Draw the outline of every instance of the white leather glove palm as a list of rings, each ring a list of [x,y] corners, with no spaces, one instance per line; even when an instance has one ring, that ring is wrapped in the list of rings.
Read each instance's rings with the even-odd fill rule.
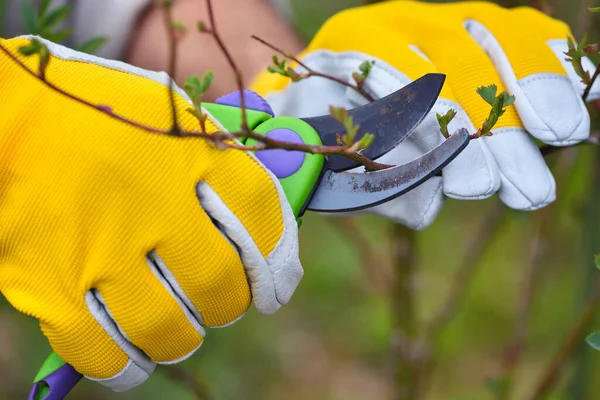
[[[581,96],[584,87],[566,59],[568,27],[562,22],[552,19],[531,8],[524,7],[508,10],[490,3],[468,2],[445,4],[430,4],[413,1],[392,1],[345,11],[331,18],[318,33],[301,58],[309,68],[352,82],[351,75],[364,60],[375,60],[375,65],[364,87],[376,98],[383,97],[429,72],[445,73],[447,77],[441,96],[430,114],[409,139],[378,160],[385,163],[399,164],[420,156],[443,140],[436,117],[451,108],[459,112],[449,127],[451,132],[463,126],[474,134],[488,115],[490,107],[476,92],[477,87],[496,84],[499,92],[505,90],[516,97],[515,105],[510,107],[493,130],[494,136],[473,140],[464,152],[445,168],[442,177],[435,177],[411,192],[397,199],[368,210],[387,217],[414,229],[423,229],[431,224],[442,207],[445,196],[465,200],[485,199],[496,193],[509,208],[532,211],[555,201],[556,184],[533,138],[554,146],[572,145],[589,137],[590,118]],[[330,104],[352,108],[367,102],[357,92],[327,79],[311,78],[288,85],[286,78],[264,74],[255,83],[255,89],[265,95],[277,114],[302,117],[326,114]],[[600,86],[596,84],[587,100],[600,99]],[[586,59],[584,67],[593,70],[592,62]]]

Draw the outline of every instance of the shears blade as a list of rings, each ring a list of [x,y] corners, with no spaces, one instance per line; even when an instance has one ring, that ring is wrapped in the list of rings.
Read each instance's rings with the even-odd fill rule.
[[[364,155],[371,159],[376,159],[394,148],[409,137],[410,135],[429,113],[437,100],[445,80],[445,74],[429,73],[387,96],[370,103],[349,110],[348,114],[353,117],[354,124],[359,126],[357,141],[366,133],[374,134],[374,142],[364,150]],[[317,117],[301,118],[316,130],[325,146],[338,146],[338,134],[343,133],[343,126],[329,114]],[[346,157],[335,155],[331,155],[326,158],[324,169],[338,172],[348,170],[360,166],[357,162]]]
[[[369,172],[352,173],[348,172],[336,172],[329,170],[325,172],[307,207],[308,210],[319,212],[342,212],[355,211],[375,206],[391,200],[413,189],[440,171],[458,155],[468,144],[470,140],[470,135],[466,129],[459,129],[447,139],[431,150],[418,158],[404,164],[381,170]]]

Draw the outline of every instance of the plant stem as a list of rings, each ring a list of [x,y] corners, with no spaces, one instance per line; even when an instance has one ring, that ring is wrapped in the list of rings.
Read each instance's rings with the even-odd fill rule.
[[[454,317],[467,292],[468,287],[476,272],[482,258],[490,247],[496,234],[501,226],[506,213],[505,206],[498,201],[482,222],[479,230],[477,234],[471,236],[471,242],[468,246],[468,251],[458,270],[452,279],[452,283],[445,300],[439,310],[426,326],[426,337],[432,340],[440,336],[442,332],[448,324]]]
[[[169,365],[168,368],[162,369],[166,376],[172,380],[176,382],[181,384],[189,389],[195,396],[196,400],[211,400],[208,389],[205,384],[201,382],[192,374],[186,370],[179,366]]]
[[[173,2],[164,2],[162,5],[164,12],[163,11],[164,22],[168,37],[169,43],[168,70],[168,76],[169,80],[168,91],[172,116],[172,127],[169,133],[176,136],[181,136],[181,131],[178,122],[177,111],[174,94],[174,77],[176,72],[177,54],[177,40],[176,33],[173,27],[174,23],[172,11]]]
[[[0,50],[15,62],[25,71],[36,79],[42,81],[46,86],[80,104],[94,109],[114,119],[151,133],[202,138],[226,148],[248,151],[253,151],[267,149],[280,149],[301,151],[312,154],[329,154],[345,156],[357,162],[370,171],[385,169],[392,166],[378,163],[353,150],[348,146],[319,146],[280,141],[271,139],[251,131],[228,133],[219,132],[210,134],[205,132],[180,130],[176,133],[171,130],[164,130],[137,122],[115,113],[110,106],[91,103],[58,87],[32,71],[10,52],[7,48],[0,44]],[[241,137],[251,138],[263,144],[262,145],[252,146],[245,146],[232,141]]]
[[[593,132],[588,139],[586,139],[576,144],[569,146],[560,147],[548,145],[544,145],[540,147],[541,154],[545,157],[551,154],[553,154],[562,150],[571,148],[583,145],[592,145],[596,146],[600,145],[600,133],[596,132]]]
[[[597,79],[600,74],[600,62],[596,67],[595,71],[592,76],[590,82],[586,87],[582,96],[584,102],[588,100],[587,99],[594,83]]]
[[[524,273],[519,297],[517,314],[514,331],[505,351],[498,380],[504,382],[498,395],[498,400],[509,399],[514,386],[514,380],[516,372],[526,347],[527,331],[530,319],[532,305],[535,299],[535,291],[539,282],[539,271],[544,253],[547,246],[546,241],[549,235],[548,229],[550,225],[547,221],[555,221],[553,214],[556,210],[553,206],[549,206],[532,215],[531,219],[533,227],[533,236],[530,246],[530,258]],[[556,159],[552,169],[555,173],[556,186],[560,188],[566,180],[570,178],[569,174],[576,160],[576,152],[570,151],[560,152],[560,157]]]
[[[587,198],[586,212],[583,217],[582,242],[582,267],[579,272],[578,293],[575,306],[577,311],[585,307],[589,298],[593,296],[595,283],[598,272],[593,260],[599,249],[600,237],[600,209],[598,205],[600,201],[600,147],[590,149],[592,158],[589,165],[590,170],[589,183],[590,187]],[[591,352],[589,347],[582,339],[571,358],[574,367],[568,387],[568,396],[572,398],[581,398],[588,388],[587,384],[594,373],[589,369]]]
[[[284,57],[296,63],[307,71],[307,73],[303,75],[303,79],[311,77],[321,77],[338,83],[344,86],[351,88],[360,94],[370,102],[374,102],[375,98],[362,88],[362,86],[353,84],[337,77],[319,72],[312,69],[292,54],[286,52],[256,35],[252,35],[251,37],[259,42],[275,51]]]
[[[573,33],[580,37],[587,33],[591,31],[593,19],[594,14],[589,11],[589,7],[591,7],[594,5],[591,0],[579,0],[577,5],[573,4],[573,8],[577,8],[578,10],[577,21],[574,27],[577,30]]]
[[[243,93],[245,87],[242,74],[231,54],[227,48],[218,32],[213,6],[212,0],[206,0],[206,4],[208,9],[209,19],[211,27],[208,31],[213,37],[223,54],[226,58],[233,72],[240,97],[241,121],[241,127],[243,132],[248,134],[251,131],[248,124],[246,111],[245,100]]]
[[[550,221],[550,208],[546,208],[534,216],[534,234],[530,246],[530,256],[522,279],[513,334],[505,350],[501,366],[500,379],[506,382],[503,389],[499,394],[498,400],[506,400],[510,398],[510,393],[514,385],[514,379],[516,371],[526,346],[527,335],[538,275],[541,264],[546,234],[545,233],[548,225],[546,221]]]
[[[357,251],[364,269],[372,287],[379,293],[388,293],[390,290],[390,282],[394,275],[389,263],[376,248],[367,234],[365,234],[363,228],[351,217],[331,217],[326,220],[334,225],[352,244],[352,247]]]
[[[598,279],[594,287],[591,295],[581,314],[577,319],[572,329],[560,346],[551,362],[545,369],[539,382],[536,386],[534,393],[530,398],[532,400],[538,400],[543,399],[556,384],[560,373],[566,363],[573,355],[585,339],[588,333],[588,328],[600,304],[600,279]]]
[[[417,269],[416,246],[416,232],[399,224],[394,224],[391,231],[393,260],[396,264],[396,275],[392,292],[392,307],[394,319],[392,333],[393,347],[397,356],[396,380],[397,398],[403,400],[412,400],[417,399],[417,389],[415,377],[415,363],[419,356],[419,350],[416,344],[418,330],[416,312],[414,286],[415,273]]]
[[[531,400],[543,399],[558,382],[560,374],[568,361],[579,351],[582,358],[587,347],[584,341],[588,327],[592,321],[597,310],[600,305],[600,278],[592,260],[594,255],[598,250],[600,212],[598,206],[600,199],[600,148],[594,148],[591,163],[592,172],[590,177],[591,193],[589,197],[585,219],[584,240],[583,253],[585,262],[581,278],[581,292],[586,294],[582,304],[579,309],[583,310],[548,366],[546,366],[538,383],[535,387]],[[580,358],[576,363],[576,371],[573,378],[585,382],[584,365]],[[582,385],[574,385],[578,391],[583,390]]]
[[[437,365],[436,360],[439,351],[438,346],[439,341],[445,330],[456,315],[460,305],[464,299],[486,252],[490,249],[505,219],[506,208],[501,202],[497,201],[492,210],[488,212],[476,234],[471,235],[467,252],[460,266],[452,278],[452,283],[444,301],[435,315],[424,327],[423,340],[431,349],[420,367],[416,382],[424,393],[429,383]]]
[[[530,0],[530,6],[537,9],[550,16],[553,14],[553,10],[551,6],[548,4],[547,0]]]

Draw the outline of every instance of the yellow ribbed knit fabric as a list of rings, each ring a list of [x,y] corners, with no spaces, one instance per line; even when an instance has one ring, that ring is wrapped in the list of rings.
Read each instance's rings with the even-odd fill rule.
[[[144,258],[154,248],[202,315],[206,326],[229,324],[247,310],[252,297],[238,253],[202,210],[195,192],[195,183],[205,180],[240,219],[265,257],[275,248],[284,230],[280,203],[273,180],[253,158],[237,150],[218,151],[199,138],[180,138],[150,133],[117,120],[53,90],[21,68],[4,51],[0,54],[0,290],[15,308],[40,320],[41,327],[56,352],[82,374],[95,378],[111,378],[125,367],[128,358],[91,316],[83,299],[90,288],[98,289],[126,336],[156,362],[178,359],[198,347],[203,339],[186,319],[180,307],[152,273]],[[114,112],[153,127],[168,130],[172,124],[169,103],[165,86],[145,78],[85,62],[63,60],[52,56],[46,73],[49,82],[92,103],[110,106]],[[0,42],[31,69],[37,71],[38,56],[25,58],[16,49],[27,43],[27,39],[9,39]],[[182,97],[176,96],[181,126],[187,130],[196,130],[199,122],[184,110],[190,106]],[[176,345],[170,339],[175,331],[180,339]]]
[[[414,80],[430,72],[440,72],[448,75],[440,97],[458,102],[465,110],[476,126],[480,126],[489,114],[489,107],[475,91],[478,87],[495,83],[498,87],[498,92],[505,90],[492,62],[466,30],[463,23],[470,19],[478,21],[488,28],[503,48],[518,79],[537,73],[555,73],[567,76],[566,72],[555,55],[545,43],[549,39],[565,39],[570,33],[568,26],[526,6],[507,10],[490,2],[460,2],[444,4],[435,4],[406,0],[394,0],[347,10],[332,17],[324,24],[300,57],[318,50],[330,50],[335,52],[354,51],[382,59]],[[282,90],[290,83],[290,79],[264,71],[253,83],[253,90],[263,95]],[[514,106],[510,106],[495,127],[521,126],[520,120]],[[411,44],[417,47],[431,62],[427,61],[410,48]]]

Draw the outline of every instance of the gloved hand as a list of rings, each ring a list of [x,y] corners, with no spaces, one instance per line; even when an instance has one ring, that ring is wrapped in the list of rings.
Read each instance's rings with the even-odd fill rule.
[[[555,182],[533,138],[554,146],[575,144],[589,136],[590,118],[581,96],[584,88],[563,52],[567,51],[567,35],[571,35],[568,26],[531,8],[521,7],[509,10],[487,2],[468,2],[433,4],[414,1],[389,1],[341,12],[325,23],[300,58],[312,69],[352,82],[352,74],[364,60],[376,60],[364,88],[376,98],[381,98],[427,73],[440,72],[447,76],[440,98],[430,114],[409,140],[381,158],[380,162],[398,164],[416,158],[443,140],[435,114],[445,114],[451,107],[459,112],[449,127],[451,132],[462,126],[474,134],[488,115],[490,107],[476,92],[477,87],[497,84],[499,93],[505,89],[517,99],[500,119],[491,136],[471,141],[466,150],[444,169],[442,177],[434,178],[415,190],[397,199],[368,210],[416,229],[422,229],[430,225],[442,207],[445,196],[457,199],[485,199],[496,193],[507,206],[521,210],[535,210],[555,200]],[[255,81],[253,89],[265,97],[277,115],[304,117],[327,113],[329,104],[351,108],[367,102],[353,90],[326,79],[312,78],[290,84],[287,78],[263,72]],[[587,100],[600,98],[600,85],[595,85]],[[593,71],[594,65],[587,58],[585,68]]]
[[[0,50],[0,222],[0,291],[16,309],[36,318],[56,353],[87,377],[121,392],[146,380],[157,363],[169,364],[185,360],[202,345],[206,327],[224,326],[241,318],[253,300],[260,313],[272,313],[289,301],[303,273],[298,256],[297,223],[278,180],[250,154],[236,150],[219,151],[202,139],[155,134],[122,122],[55,91],[23,69],[4,52]],[[138,69],[126,64],[89,56],[46,42],[52,54],[46,74],[50,83],[96,105],[110,106],[114,112],[137,122],[167,131],[171,126],[171,113],[166,88],[168,76]],[[190,105],[179,88],[176,102],[183,130],[198,130],[198,121],[184,110]],[[16,50],[29,40],[18,38],[0,42],[30,69],[37,72],[38,56],[24,57]],[[217,121],[208,120],[206,130],[214,132]]]

